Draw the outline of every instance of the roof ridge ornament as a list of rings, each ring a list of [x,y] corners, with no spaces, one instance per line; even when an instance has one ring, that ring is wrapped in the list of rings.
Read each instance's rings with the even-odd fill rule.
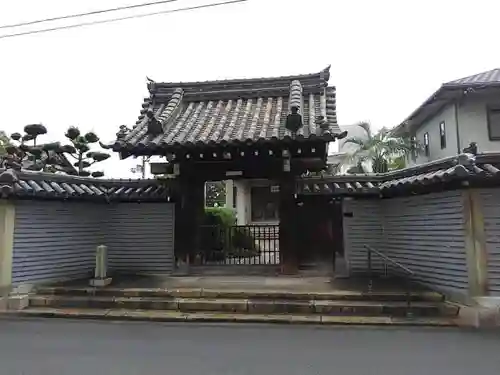
[[[162,123],[158,120],[154,113],[152,109],[150,107],[146,113],[147,119],[148,117],[147,124],[147,134],[155,135],[155,136],[163,133]]]
[[[302,86],[299,80],[293,80],[290,85],[289,108],[290,113],[287,115],[285,126],[292,134],[296,133],[299,129],[303,127],[302,117],[300,113],[301,108],[303,99]]]
[[[149,92],[152,94],[156,92],[157,86],[156,82],[152,79],[146,76],[146,78],[148,82],[147,87]]]
[[[150,106],[146,112],[147,124],[147,133],[154,136],[158,136],[164,133],[168,127],[169,123],[169,120],[177,109],[178,109],[182,100],[184,92],[182,88],[176,88],[171,95],[169,102],[166,105],[162,104],[155,114],[153,110],[153,105]]]
[[[330,78],[330,72],[331,64],[324,69],[320,72],[320,79],[324,80],[325,82],[325,86],[327,86]]]
[[[161,123],[162,127],[162,132],[165,132],[168,128],[170,124],[170,120],[175,117],[175,113],[177,113],[183,98],[184,92],[183,88],[175,88],[167,105],[158,118]]]
[[[116,134],[116,136],[118,140],[122,140],[129,134],[132,129],[131,129],[125,125],[120,125],[119,130]]]
[[[18,179],[17,175],[13,169],[8,169],[0,173],[0,195],[3,199],[13,193],[14,189],[14,183],[18,181]]]

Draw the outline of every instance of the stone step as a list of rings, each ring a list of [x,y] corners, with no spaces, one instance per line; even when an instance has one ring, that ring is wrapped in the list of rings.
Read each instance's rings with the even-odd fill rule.
[[[191,322],[210,323],[259,323],[292,324],[337,325],[400,326],[457,327],[455,318],[429,318],[379,317],[339,316],[290,314],[241,314],[218,312],[208,312],[186,313],[176,311],[154,310],[100,309],[86,309],[68,308],[62,309],[46,307],[32,307],[18,311],[12,311],[2,314],[7,316],[16,317],[83,319],[119,321]]]
[[[65,287],[42,287],[37,289],[38,294],[49,295],[92,296],[127,297],[138,297],[147,298],[151,297],[162,298],[196,298],[219,299],[247,299],[284,300],[307,301],[313,300],[372,301],[406,301],[407,295],[403,292],[391,292],[375,291],[371,293],[359,291],[347,291],[343,290],[325,291],[300,291],[233,289],[189,288],[162,289],[156,288],[151,289],[141,288],[125,288],[125,289],[109,287],[105,288],[97,288],[87,287],[83,288]],[[440,302],[444,301],[444,297],[440,293],[429,291],[416,291],[411,294],[412,301]]]
[[[35,295],[30,297],[30,307],[78,308],[109,309],[115,308],[153,310],[166,310],[184,312],[217,312],[255,314],[308,314],[366,316],[405,316],[408,310],[406,302],[392,301],[377,302],[373,301],[312,300],[307,301],[299,300],[282,300],[246,299],[225,299],[191,298],[125,297],[91,296],[44,295]],[[449,304],[430,302],[412,302],[411,307],[411,313],[416,316],[457,316],[458,308]]]

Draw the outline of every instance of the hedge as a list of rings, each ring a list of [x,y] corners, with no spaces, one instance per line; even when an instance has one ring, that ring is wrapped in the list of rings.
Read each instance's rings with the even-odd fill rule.
[[[202,227],[200,242],[200,247],[206,259],[220,261],[229,257],[250,257],[259,255],[259,250],[252,235],[243,229],[236,226],[236,215],[235,211],[229,208],[219,207],[206,207]]]

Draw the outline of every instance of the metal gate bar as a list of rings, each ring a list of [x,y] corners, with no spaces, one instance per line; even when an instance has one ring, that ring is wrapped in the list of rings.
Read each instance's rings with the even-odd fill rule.
[[[279,254],[279,225],[237,225],[231,226],[209,225],[200,225],[199,241],[194,259],[194,263],[200,265],[277,265],[280,263]]]

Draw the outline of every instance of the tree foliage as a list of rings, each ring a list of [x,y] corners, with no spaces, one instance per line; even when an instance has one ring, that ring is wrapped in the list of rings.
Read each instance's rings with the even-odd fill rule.
[[[0,131],[0,156],[2,156],[6,154],[6,147],[10,144],[10,140],[9,138],[4,131]]]
[[[24,127],[24,134],[17,133],[13,133],[10,138],[9,143],[5,149],[6,153],[2,159],[2,166],[7,168],[35,170],[39,171],[43,170],[56,171],[58,167],[63,168],[62,161],[57,156],[57,152],[60,147],[60,143],[52,143],[40,144],[39,137],[47,133],[47,129],[41,124],[32,124]]]
[[[221,207],[225,205],[226,199],[225,183],[222,181],[215,182],[207,182],[205,187],[206,191],[206,195],[205,202],[206,207]]]
[[[358,124],[365,132],[365,137],[353,137],[346,139],[345,143],[349,143],[357,146],[355,150],[347,155],[343,163],[345,165],[353,165],[346,173],[365,173],[369,172],[380,173],[384,173],[396,169],[400,169],[405,167],[407,158],[413,154],[419,152],[419,148],[417,144],[406,138],[400,137],[393,137],[389,129],[384,127],[374,134],[369,123],[363,122]],[[366,162],[370,162],[372,171],[366,170],[365,166]]]
[[[47,130],[45,126],[41,124],[32,124],[24,127],[24,134],[18,133],[13,133],[4,147],[5,153],[2,159],[2,166],[8,168],[35,170],[33,171],[60,172],[82,176],[88,176],[99,177],[103,176],[103,172],[89,172],[87,168],[96,163],[108,159],[110,155],[102,152],[90,151],[90,145],[99,142],[99,139],[95,133],[89,132],[82,136],[77,127],[70,127],[65,135],[71,143],[63,145],[59,142],[45,143],[40,143],[40,137],[46,134]],[[73,157],[76,161],[73,165],[67,160],[66,155]],[[99,143],[103,148],[107,147]]]
[[[103,148],[107,147],[101,143],[98,136],[93,132],[87,132],[86,134],[82,135],[78,127],[69,127],[64,136],[72,143],[70,145],[63,146],[63,151],[71,156],[75,159],[74,166],[76,167],[78,176],[84,176],[101,177],[105,174],[101,171],[91,172],[88,169],[93,165],[108,159],[110,155],[106,153],[97,151],[91,151],[91,146],[97,143]]]

